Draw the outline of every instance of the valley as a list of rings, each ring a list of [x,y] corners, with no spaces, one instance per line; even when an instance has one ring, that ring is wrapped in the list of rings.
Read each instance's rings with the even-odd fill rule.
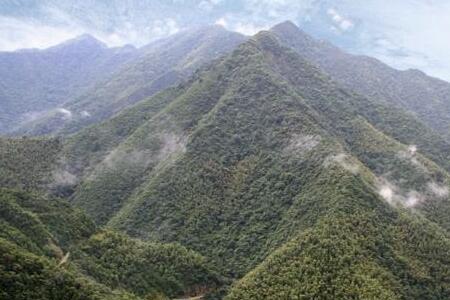
[[[176,300],[219,299],[231,300],[264,299],[450,299],[450,136],[450,84],[417,71],[398,71],[370,57],[355,56],[327,42],[316,40],[288,21],[248,37],[216,25],[183,31],[140,48],[128,47],[110,48],[88,35],[45,50],[0,53],[1,78],[0,88],[0,133],[0,299],[171,299]],[[33,89],[21,74],[40,74],[45,69],[48,76]],[[39,108],[43,111],[24,123]],[[80,66],[70,67],[72,60]]]

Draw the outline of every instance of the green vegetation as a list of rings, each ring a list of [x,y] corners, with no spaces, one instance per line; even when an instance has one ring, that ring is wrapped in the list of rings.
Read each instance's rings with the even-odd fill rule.
[[[398,208],[389,205],[376,194],[384,177],[406,191],[414,188],[425,194],[427,185],[431,181],[448,186],[448,173],[421,154],[401,156],[409,151],[408,146],[389,135],[393,132],[401,134],[403,120],[414,122],[410,117],[387,118],[389,127],[382,125],[384,107],[360,96],[345,91],[295,53],[280,46],[272,35],[263,33],[242,46],[231,55],[202,72],[165,108],[134,131],[118,148],[120,154],[110,165],[100,164],[89,181],[85,181],[75,195],[75,202],[96,217],[106,209],[113,218],[107,224],[141,238],[167,242],[179,242],[203,254],[227,276],[238,278],[250,272],[275,251],[296,236],[311,235],[321,243],[331,239],[327,234],[330,225],[323,225],[326,220],[337,223],[349,237],[341,243],[328,242],[329,247],[350,257],[354,255],[351,245],[361,249],[361,257],[389,254],[396,263],[414,266],[420,252],[393,254],[382,247],[394,249],[398,235],[393,233],[388,237],[374,237],[374,241],[359,239],[363,234],[348,231],[353,217],[363,223],[374,218],[376,232],[384,231],[384,225],[394,232],[402,229],[395,216]],[[355,271],[357,289],[342,290],[341,281],[330,294],[321,288],[315,296],[339,295],[345,298],[371,296],[382,290],[388,298],[400,291],[403,298],[416,297],[418,292],[406,290],[417,281],[421,283],[411,289],[436,290],[435,297],[447,295],[446,288],[433,286],[443,284],[448,265],[439,261],[440,257],[432,254],[442,250],[438,236],[432,236],[427,258],[440,265],[431,282],[419,280],[416,274],[389,264],[378,267],[376,259],[367,265],[350,265],[348,271],[336,262],[336,272],[342,272],[342,282],[353,281]],[[430,219],[443,225],[449,224],[447,214],[435,215],[436,211],[448,211],[448,202],[427,194],[428,201],[416,205],[415,209]],[[287,275],[284,284],[302,285],[308,279]],[[398,275],[400,271],[410,277],[399,282],[392,274]],[[108,205],[112,199],[118,199],[120,204],[112,210]],[[382,248],[363,252],[372,242]],[[428,221],[423,221],[427,233],[435,227]],[[118,189],[122,194],[116,197],[118,184],[122,184],[129,190]],[[169,154],[164,155],[168,140],[172,141]],[[413,240],[410,247],[419,247],[421,241]],[[317,257],[318,264],[328,265],[322,261],[326,257]],[[315,269],[319,281],[323,269]],[[103,222],[109,218],[103,214],[99,219]],[[132,161],[128,158],[133,154],[140,153]],[[283,295],[273,294],[274,299]],[[428,210],[429,202],[434,210]],[[392,219],[382,220],[385,215]]]
[[[0,138],[0,187],[5,187],[22,189],[27,190],[45,189],[50,187],[50,185],[53,181],[53,172],[57,165],[59,160],[59,156],[62,146],[60,140],[56,139],[34,138],[20,138],[14,139]]]
[[[405,112],[410,112],[425,124],[446,138],[447,142],[447,152],[440,153],[448,155],[448,149],[450,122],[450,83],[429,76],[417,70],[400,71],[392,68],[378,60],[370,57],[354,55],[345,52],[329,43],[317,40],[309,36],[290,22],[285,22],[274,27],[270,30],[276,34],[282,43],[293,49],[308,60],[318,66],[344,87],[366,96],[382,104],[386,104],[395,115],[398,108]],[[414,138],[413,131],[408,132],[408,127],[398,128],[408,137]],[[428,139],[428,136],[415,136],[419,139]],[[427,144],[423,144],[420,148],[425,148]],[[437,134],[430,132],[435,136]],[[387,111],[387,115],[391,114]]]
[[[52,199],[35,194],[6,190],[0,190],[0,257],[0,299],[108,299],[112,294],[110,289],[90,281],[74,271],[71,267],[59,266],[58,262],[63,259],[64,253],[73,245],[90,236],[95,230],[95,226],[80,211],[71,209],[67,202],[57,199]],[[131,297],[117,297],[117,299],[135,299]]]
[[[326,164],[336,164],[352,170],[355,165],[355,175],[364,175],[372,190],[377,190],[377,177],[395,170],[391,179],[397,179],[405,189],[413,185],[415,181],[402,183],[411,174],[423,175],[423,186],[437,174],[446,172],[433,166],[428,173],[410,166],[396,155],[401,151],[407,151],[407,146],[396,141],[372,125],[361,135],[365,123],[369,123],[353,104],[357,101],[365,101],[375,107],[369,100],[347,93],[338,87],[317,69],[291,51],[279,46],[275,38],[269,34],[264,33],[239,48],[230,56],[202,73],[186,91],[159,114],[137,129],[119,148],[129,154],[139,150],[144,155],[132,162],[122,160],[105,171],[100,168],[93,181],[84,183],[94,194],[90,194],[89,189],[80,189],[74,200],[92,214],[99,214],[114,195],[108,194],[111,189],[115,195],[118,182],[132,189],[119,196],[121,209],[109,222],[110,226],[126,231],[135,236],[151,239],[180,242],[212,258],[226,274],[235,277],[243,275],[289,238],[292,231],[285,224],[297,224],[297,229],[312,225],[316,216],[311,212],[304,217],[305,225],[289,213],[303,209],[295,207],[295,199],[314,195],[315,212],[333,208],[332,199],[337,197],[332,184],[328,182],[308,188],[321,173],[325,178],[333,176]],[[160,160],[158,155],[164,147],[162,129],[181,137],[188,136],[183,149]],[[364,149],[379,145],[374,151],[387,159],[376,164]],[[330,185],[330,194],[324,195],[319,191]],[[442,202],[442,208],[447,211],[448,202]],[[367,142],[381,140],[380,145]],[[150,161],[147,167],[142,161]]]
[[[356,94],[340,85],[295,51],[282,45],[279,34],[262,32],[240,46],[232,53],[197,71],[189,81],[141,101],[104,122],[84,129],[60,142],[56,140],[4,140],[1,170],[6,170],[5,186],[33,190],[34,194],[2,189],[0,196],[0,245],[7,255],[0,271],[17,281],[7,292],[27,295],[25,286],[32,285],[31,296],[49,296],[61,278],[75,299],[108,299],[114,296],[120,299],[164,299],[205,295],[211,299],[450,299],[450,207],[449,190],[450,186],[448,141],[411,114],[378,99]],[[44,189],[60,170],[77,177],[65,188]],[[66,197],[102,227],[99,231],[84,213],[55,197],[41,195],[38,191],[49,191]],[[13,263],[26,271],[15,271],[8,260],[11,255]],[[33,285],[47,281],[48,289]],[[181,63],[187,67],[193,57]],[[43,164],[32,164],[37,159]]]
[[[86,215],[79,210],[71,208],[68,202],[55,198],[50,198],[36,194],[32,194],[8,190],[0,190],[0,214],[2,226],[1,233],[1,237],[16,242],[19,246],[23,247],[32,252],[36,252],[40,254],[45,253],[51,255],[61,255],[61,251],[60,247],[66,250],[71,245],[81,240],[88,238],[95,230],[95,226],[91,220],[86,217]],[[33,249],[40,249],[40,251],[33,251]]]
[[[80,211],[72,208],[63,200],[45,197],[40,195],[0,189],[0,299],[142,299],[168,299],[168,297],[203,294],[213,290],[222,283],[219,276],[208,266],[204,257],[179,245],[171,244],[147,243],[132,239],[122,234],[102,231],[95,233],[96,229],[93,223]]]
[[[406,216],[402,214],[398,215],[355,212],[351,215],[331,216],[310,230],[305,231],[279,249],[254,270],[248,274],[234,286],[226,299],[363,299],[445,299],[450,296],[449,273],[450,256],[447,250],[450,242],[446,234],[439,229],[422,220]]]
[[[79,246],[73,254],[73,261],[82,271],[86,275],[105,285],[118,288],[132,292],[142,297],[150,295],[185,296],[191,295],[196,296],[215,288],[219,283],[219,279],[206,264],[205,259],[196,253],[178,245],[168,244],[145,243],[113,232],[101,232],[94,235],[86,242]]]
[[[64,144],[63,153],[67,159],[68,167],[75,174],[80,175],[89,172],[89,167],[93,167],[98,164],[116,147],[131,134],[141,125],[154,116],[173,100],[177,95],[184,90],[170,88],[150,99],[142,101],[138,104],[126,109],[116,116],[100,124],[91,126],[67,138]]]
[[[0,299],[22,300],[29,299],[81,299],[85,300],[115,299],[119,300],[138,299],[138,298],[128,294],[117,292],[112,292],[106,288],[95,284],[85,278],[77,277],[71,272],[59,267],[55,262],[44,257],[36,255],[26,251],[11,243],[0,238]]]

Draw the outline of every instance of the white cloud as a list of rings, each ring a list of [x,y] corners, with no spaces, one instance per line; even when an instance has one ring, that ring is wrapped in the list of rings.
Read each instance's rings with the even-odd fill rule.
[[[225,29],[228,25],[228,23],[225,18],[226,17],[223,17],[218,19],[217,19],[215,23],[215,25],[219,25],[225,27]]]
[[[395,206],[397,205],[401,205],[408,208],[413,208],[423,202],[427,200],[424,195],[414,190],[405,191],[401,189],[384,178],[377,178],[377,184],[378,194],[388,203]]]
[[[111,2],[111,9],[115,5],[114,9],[103,14],[103,9],[96,12],[96,5],[91,5],[81,2],[66,8],[63,3],[51,5],[43,4],[39,9],[41,16],[32,14],[27,17],[15,17],[0,15],[0,51],[11,51],[23,48],[46,48],[57,44],[85,33],[90,34],[111,46],[120,46],[126,44],[141,46],[153,40],[173,34],[180,30],[180,26],[175,18],[162,15],[156,18],[145,14],[145,10],[139,11],[139,5],[130,3],[130,7],[123,7],[119,4]],[[112,12],[118,13],[120,10],[131,11],[130,16],[118,15],[113,15]],[[219,0],[211,0],[210,3],[218,3]],[[149,5],[144,9],[152,9]],[[136,7],[134,12],[132,7]]]
[[[450,26],[450,1],[414,1],[406,0],[390,1],[388,10],[382,1],[372,0],[366,0],[363,5],[359,2],[348,1],[341,5],[340,9],[358,16],[362,21],[358,38],[364,35],[366,40],[360,40],[360,47],[359,52],[374,56],[400,69],[417,68],[435,76],[450,80],[450,58],[448,54],[450,50],[450,40],[447,33]],[[388,46],[379,43],[380,40]]]
[[[428,189],[436,196],[440,198],[444,198],[448,196],[449,194],[449,190],[447,186],[438,184],[439,183],[433,182],[429,182],[428,185]]]
[[[388,203],[392,204],[393,200],[394,193],[392,189],[389,185],[382,185],[379,189],[379,193]]]
[[[269,26],[260,26],[250,23],[243,23],[239,22],[230,28],[235,31],[245,35],[253,35],[259,32],[260,31],[269,29]]]
[[[0,50],[5,51],[12,51],[21,48],[44,48],[52,46],[82,33],[83,31],[72,28],[62,28],[49,26],[30,21],[28,22],[6,17],[0,17]]]
[[[175,19],[169,18],[167,18],[163,20],[158,20],[154,22],[151,31],[154,35],[159,37],[166,36],[173,34],[179,31],[180,29]]]
[[[56,111],[61,114],[62,114],[65,119],[69,119],[72,118],[72,113],[71,111],[64,108],[57,108]]]
[[[409,191],[404,202],[404,205],[407,207],[411,208],[416,206],[420,203],[424,201],[424,199],[423,195],[422,195],[416,191]]]
[[[355,53],[374,56],[399,69],[418,68],[432,75],[450,80],[450,40],[446,31],[450,26],[450,1],[438,0],[429,1],[411,0],[390,1],[388,10],[384,1],[374,0],[359,1],[339,0],[239,0],[232,1],[218,0],[111,0],[109,1],[36,1],[36,6],[20,6],[20,17],[0,13],[0,51],[31,47],[44,48],[83,33],[88,33],[113,46],[129,43],[139,46],[172,33],[188,26],[210,24],[216,22],[230,30],[237,30],[246,34],[252,34],[286,20],[293,21],[319,37],[329,39]]]
[[[327,13],[328,15],[335,24],[336,25],[332,27],[336,29],[338,28],[342,30],[340,31],[346,31],[351,29],[354,25],[354,23],[349,19],[345,18],[334,9],[332,8],[331,8],[327,10]]]
[[[347,154],[343,153],[338,153],[334,155],[329,155],[324,161],[323,165],[326,167],[336,164],[355,175],[359,173],[360,169],[360,167],[357,161]]]
[[[216,6],[222,2],[222,0],[202,0],[198,5],[198,7],[202,10],[210,11],[216,7]]]
[[[415,155],[417,151],[417,146],[415,145],[410,145],[409,147],[408,145],[408,150],[411,155]]]
[[[352,28],[354,25],[351,21],[347,20],[342,20],[344,21],[341,21],[339,25],[342,30],[346,31]]]
[[[215,21],[214,25],[219,25],[224,27],[228,30],[238,32],[242,34],[250,36],[255,34],[262,30],[266,30],[270,28],[270,26],[263,26],[256,23],[250,21],[242,22],[238,16],[229,14],[228,15],[221,17]]]
[[[223,26],[229,30],[235,31],[247,35],[253,35],[262,30],[266,30],[278,23],[288,20],[296,22],[303,20],[311,19],[312,11],[318,10],[318,7],[314,5],[315,0],[305,0],[301,1],[287,0],[244,0],[239,2],[239,10],[223,12],[221,17],[215,21],[215,23]]]

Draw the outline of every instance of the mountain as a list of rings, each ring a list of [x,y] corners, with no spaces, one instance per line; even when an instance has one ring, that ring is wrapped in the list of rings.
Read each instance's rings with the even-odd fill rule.
[[[84,130],[70,139],[69,153],[84,153],[81,163],[84,174],[72,197],[73,203],[87,212],[97,222],[142,239],[161,242],[177,242],[202,254],[226,276],[239,280],[230,290],[229,299],[253,299],[259,295],[274,299],[286,297],[291,289],[298,297],[335,298],[369,298],[380,293],[390,299],[431,299],[448,297],[450,288],[446,283],[450,258],[447,251],[450,207],[448,196],[449,185],[447,142],[413,115],[393,106],[354,92],[343,86],[295,51],[284,46],[275,33],[262,32],[240,46],[230,54],[197,72],[189,81],[147,99],[101,124]],[[81,136],[89,139],[83,145]],[[436,146],[426,148],[427,142]],[[329,271],[330,277],[322,276]]]
[[[94,235],[73,252],[73,262],[80,268],[82,273],[109,287],[118,287],[145,299],[166,299],[170,297],[185,297],[202,295],[216,288],[221,282],[216,272],[206,263],[206,259],[197,253],[176,244],[165,244],[144,242],[130,238],[122,234],[106,231],[102,231]]]
[[[134,57],[137,50],[129,46],[118,48],[109,48],[105,45],[91,36],[83,35],[74,39],[53,47],[43,50],[24,50],[12,52],[0,52],[0,132],[10,131],[19,126],[32,121],[51,110],[61,118],[71,118],[72,114],[61,106],[70,100],[75,98],[89,88],[94,82],[106,78],[121,66]]]
[[[60,138],[4,138],[0,146],[0,172],[7,174],[1,183],[10,189],[2,191],[0,219],[6,225],[0,235],[1,259],[0,289],[7,296],[24,294],[30,298],[48,298],[49,292],[63,292],[82,299],[139,298],[161,299],[204,295],[211,299],[450,299],[450,196],[450,146],[446,137],[411,110],[364,92],[351,89],[281,36],[278,29],[286,27],[296,31],[289,41],[305,37],[302,32],[286,23],[257,34],[220,57],[186,72],[186,80],[132,102],[126,97],[118,102],[119,110],[102,121]],[[175,42],[159,41],[151,47],[167,48]],[[170,52],[185,44],[181,40]],[[69,229],[61,230],[65,218]],[[62,298],[61,294],[49,294],[54,298]],[[54,195],[67,198],[67,204]]]
[[[19,138],[15,139],[5,138],[0,138],[0,172],[2,175],[0,179],[0,186],[4,188],[18,189],[28,191],[49,189],[52,185],[57,176],[61,179],[65,178],[70,184],[70,174],[56,174],[60,161],[62,145],[61,141],[57,139],[33,138]]]
[[[34,193],[0,189],[0,299],[168,299],[178,296],[196,295],[209,291],[219,285],[221,280],[200,255],[176,244],[145,243],[111,231],[98,231],[92,221],[79,210],[73,209],[67,201]]]
[[[363,216],[357,212],[356,215],[320,221],[313,229],[304,231],[273,253],[260,265],[238,282],[225,299],[328,299],[444,299],[449,296],[449,287],[447,283],[449,263],[447,250],[449,245],[448,234],[426,222],[402,215],[398,216],[376,214]]]
[[[227,31],[222,26],[208,26],[184,31],[159,41],[153,43],[141,49],[138,57],[118,70],[115,74],[106,80],[99,82],[77,98],[65,102],[64,109],[70,113],[71,117],[62,118],[53,112],[38,119],[17,130],[15,134],[39,135],[46,134],[63,134],[72,133],[90,124],[97,123],[110,117],[127,107],[170,86],[187,79],[196,69],[229,52],[245,40],[245,37],[237,33]]]
[[[79,209],[74,209],[66,199],[60,199],[51,194],[66,196],[71,194],[76,177],[67,171],[63,148],[62,140],[51,138],[1,138],[0,143],[0,222],[0,299],[66,299],[67,297],[77,299],[170,299],[174,297],[195,296],[212,291],[222,284],[222,278],[206,261],[202,256],[177,244],[146,243],[112,231],[98,230],[92,220]]]
[[[371,57],[351,55],[325,41],[316,40],[302,31],[290,21],[275,26],[272,30],[284,44],[294,49],[304,57],[320,67],[337,82],[350,89],[386,104],[402,108],[412,113],[424,123],[449,139],[450,119],[450,83],[428,76],[422,72],[417,70],[398,71]]]

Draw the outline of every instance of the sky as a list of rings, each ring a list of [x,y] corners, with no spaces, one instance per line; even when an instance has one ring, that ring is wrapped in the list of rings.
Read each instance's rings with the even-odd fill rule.
[[[325,39],[352,53],[373,56],[399,69],[413,68],[422,70],[430,75],[450,81],[450,0],[267,0],[58,0],[0,0],[0,51],[10,51],[22,48],[45,48],[87,32],[113,47],[131,43],[138,46],[194,26],[213,24],[219,24],[231,30],[251,35],[286,20],[291,20],[308,33],[317,38]]]

